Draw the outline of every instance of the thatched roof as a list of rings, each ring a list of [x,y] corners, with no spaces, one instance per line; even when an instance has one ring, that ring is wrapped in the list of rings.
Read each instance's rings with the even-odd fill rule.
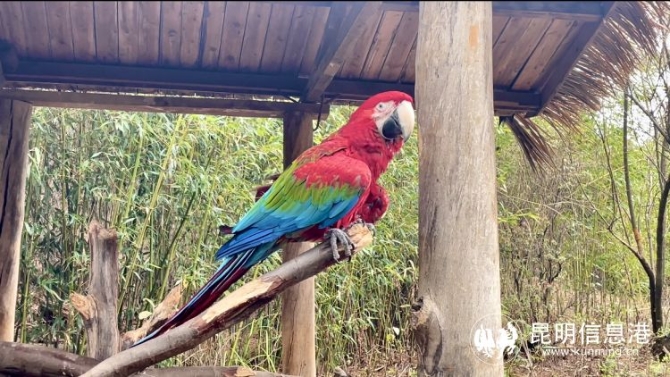
[[[501,119],[509,124],[522,145],[525,153],[533,165],[551,163],[551,152],[542,128],[538,125],[537,118],[545,121],[560,132],[564,130],[573,131],[578,130],[583,120],[582,116],[585,112],[599,110],[604,98],[611,98],[624,90],[631,75],[647,59],[660,53],[661,38],[666,36],[668,29],[667,19],[670,14],[670,2],[615,2],[615,6],[611,11],[598,32],[582,54],[558,90],[552,101],[545,107],[539,116],[532,118],[526,118],[521,114]]]
[[[50,2],[44,1],[22,2],[0,2],[0,96],[33,102],[37,105],[116,109],[136,111],[194,112],[248,116],[280,116],[286,111],[327,112],[329,103],[354,103],[381,91],[398,90],[414,94],[418,1],[310,2],[220,2],[216,1],[124,2]],[[577,129],[581,112],[598,108],[601,99],[621,89],[629,75],[644,57],[655,53],[658,36],[663,32],[659,20],[668,13],[668,2],[512,2],[494,1],[492,19],[494,107],[496,114],[510,124],[531,162],[548,163],[551,153],[536,119],[544,119],[558,130]]]

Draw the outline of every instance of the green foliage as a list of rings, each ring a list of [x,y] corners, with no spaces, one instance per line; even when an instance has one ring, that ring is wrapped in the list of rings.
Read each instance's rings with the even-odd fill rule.
[[[282,168],[281,121],[204,116],[38,109],[34,112],[30,149],[26,213],[22,247],[18,337],[21,342],[43,343],[83,354],[86,345],[83,324],[68,302],[71,293],[84,293],[88,281],[89,255],[85,237],[90,220],[96,218],[119,234],[121,284],[118,322],[121,332],[139,327],[142,320],[177,282],[185,282],[187,296],[206,282],[216,267],[212,256],[226,238],[218,234],[218,225],[234,225],[253,203],[253,189]],[[611,180],[607,169],[604,145],[609,152],[615,185],[623,187],[620,121],[614,114],[606,122],[586,119],[583,133],[563,142],[555,141],[556,168],[543,175],[531,172],[510,130],[497,126],[498,191],[504,315],[520,323],[584,320],[593,323],[640,320],[648,317],[646,277],[631,252],[613,238],[607,227],[623,235],[624,229],[611,202]],[[381,180],[393,202],[384,219],[378,224],[376,242],[349,262],[340,264],[315,277],[317,313],[317,362],[321,370],[330,371],[335,367],[388,365],[390,358],[413,353],[409,309],[417,276],[418,212],[418,138],[413,136]],[[257,369],[278,370],[281,354],[280,303],[276,300],[253,317],[186,353],[167,361],[163,365],[250,365]],[[653,202],[658,196],[658,184],[651,177],[647,159],[651,146],[643,142],[632,144],[631,173],[642,234],[653,234]],[[322,122],[314,135],[317,143],[346,121],[352,109],[345,107],[332,110],[328,121]],[[277,253],[249,273],[237,286],[278,266],[282,258]],[[611,366],[604,362],[603,371],[611,371]],[[605,142],[598,136],[606,132]]]
[[[121,257],[119,327],[123,332],[140,326],[140,313],[151,310],[178,281],[185,281],[188,295],[206,282],[214,270],[213,255],[226,238],[218,235],[218,225],[235,223],[253,203],[253,189],[282,168],[282,138],[280,121],[114,112],[36,109],[33,119],[21,277],[18,338],[23,342],[46,343],[75,352],[84,351],[85,341],[81,320],[69,305],[68,298],[74,292],[83,293],[88,282],[89,256],[85,236],[91,218],[117,230]],[[394,202],[380,226],[375,244],[348,263],[340,264],[316,278],[317,295],[318,351],[321,365],[339,365],[372,347],[399,349],[407,344],[408,296],[416,272],[417,218],[417,139],[413,138],[382,180]],[[279,304],[277,300],[258,316],[202,345],[199,350],[168,362],[182,364],[216,353],[215,363],[249,364],[275,371],[280,353]],[[333,111],[327,122],[321,122],[315,136],[317,143],[346,121],[352,109]],[[277,253],[244,278],[243,282],[277,267],[281,260]]]

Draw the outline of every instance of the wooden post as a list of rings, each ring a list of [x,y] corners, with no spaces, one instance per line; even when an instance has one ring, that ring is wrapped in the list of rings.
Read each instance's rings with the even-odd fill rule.
[[[14,341],[14,325],[19,273],[20,247],[24,217],[25,195],[25,189],[27,170],[29,129],[32,109],[31,105],[25,102],[5,99],[0,99],[0,165],[1,169],[0,184],[0,341]]]
[[[419,153],[419,269],[418,300],[413,306],[413,323],[420,359],[419,376],[503,376],[503,363],[501,352],[494,347],[495,357],[487,358],[481,351],[488,346],[486,342],[477,343],[478,328],[489,329],[496,336],[501,328],[501,313],[495,158],[492,68],[492,2],[420,2],[416,63],[416,100],[420,130]]]
[[[281,295],[282,303],[282,372],[291,375],[306,377],[316,377],[315,348],[315,305],[314,278],[310,278],[288,289]],[[299,112],[286,113],[283,120],[284,140],[284,164],[285,168],[304,151],[313,145],[313,135],[312,120],[309,115]],[[313,243],[290,243],[283,249],[283,259],[285,263],[313,247]]]
[[[87,356],[100,360],[108,358],[117,353],[120,345],[117,323],[117,307],[119,279],[118,274],[118,260],[117,237],[116,231],[104,228],[94,219],[89,225],[88,240],[91,256],[91,265],[90,278],[88,290],[89,294],[85,296],[75,293],[70,296],[71,304],[83,317],[87,335]]]

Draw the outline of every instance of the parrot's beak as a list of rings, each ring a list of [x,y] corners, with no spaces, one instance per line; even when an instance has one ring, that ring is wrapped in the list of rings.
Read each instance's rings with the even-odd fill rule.
[[[413,132],[415,120],[414,110],[411,103],[407,101],[402,101],[385,122],[382,128],[382,135],[389,140],[393,140],[399,136],[402,136],[403,140],[407,141]]]

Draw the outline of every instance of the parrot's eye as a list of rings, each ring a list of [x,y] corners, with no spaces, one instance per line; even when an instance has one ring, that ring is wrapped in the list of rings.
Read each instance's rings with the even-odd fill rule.
[[[379,103],[376,107],[377,110],[381,111],[385,109],[386,108],[386,104],[384,103]]]

